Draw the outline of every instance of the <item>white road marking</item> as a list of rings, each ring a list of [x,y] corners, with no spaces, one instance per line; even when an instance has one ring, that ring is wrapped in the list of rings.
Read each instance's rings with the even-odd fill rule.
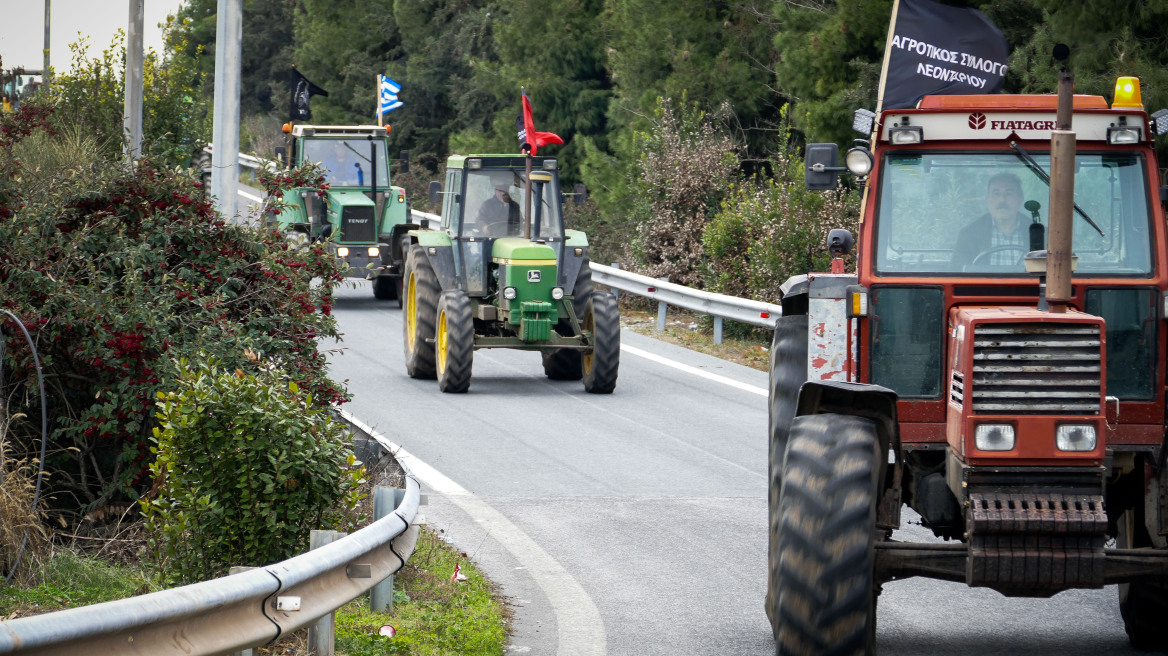
[[[557,620],[558,634],[557,656],[603,656],[606,652],[606,633],[598,609],[579,583],[553,558],[520,529],[498,511],[443,474],[345,411],[339,410],[345,419],[372,437],[389,450],[403,467],[431,490],[440,493],[477,521],[483,524],[496,540],[531,571],[534,580],[547,597]]]
[[[253,201],[257,203],[262,203],[264,199],[260,197],[242,190],[237,189],[237,193],[245,198]]]
[[[630,354],[704,378],[755,394],[767,397],[769,392],[764,388],[739,381],[695,367],[677,362],[638,348],[622,344],[621,350]]]

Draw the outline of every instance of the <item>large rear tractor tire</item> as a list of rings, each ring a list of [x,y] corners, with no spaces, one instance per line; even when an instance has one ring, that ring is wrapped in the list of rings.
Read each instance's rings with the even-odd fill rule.
[[[464,393],[468,390],[472,373],[472,364],[474,340],[474,331],[470,299],[464,291],[456,290],[443,293],[438,303],[435,348],[437,377],[440,390],[446,393]]]
[[[437,277],[423,249],[417,245],[412,245],[407,258],[404,276],[404,310],[403,314],[404,348],[407,373],[414,379],[432,379],[436,376],[434,343],[430,340],[434,339],[439,287]]]
[[[1168,651],[1168,588],[1149,583],[1125,583],[1118,586],[1120,611],[1130,643],[1137,649],[1153,651]],[[1143,513],[1138,509],[1132,509],[1121,516],[1118,522],[1117,548],[1130,549],[1152,546],[1143,524]]]
[[[613,392],[618,374],[620,350],[620,334],[619,313],[616,301],[610,294],[601,292],[592,292],[582,322],[584,331],[593,333],[593,348],[582,355],[582,365],[583,381],[586,392],[597,394],[608,394]]]
[[[395,300],[399,298],[398,288],[400,283],[397,278],[383,275],[375,277],[372,281],[373,291],[375,298],[379,300]]]
[[[543,365],[546,376],[553,380],[580,380],[583,375],[581,352],[564,348],[543,352]],[[593,292],[590,264],[586,259],[582,264],[573,287],[573,309],[578,321],[582,322]],[[571,337],[574,333],[569,321],[563,319],[556,327],[558,334]]]
[[[783,470],[790,426],[794,416],[799,389],[807,379],[808,315],[783,316],[776,326],[770,354],[769,376],[769,452],[768,475],[769,485],[768,506],[770,522],[768,551],[770,563],[765,608],[777,637],[778,624],[772,612],[776,602],[777,590],[778,539],[780,526],[779,501]]]
[[[876,601],[874,571],[876,505],[881,471],[881,452],[875,424],[869,419],[844,415],[822,414],[796,417],[792,423],[785,460],[780,503],[780,523],[777,558],[771,557],[772,576],[777,580],[775,606],[770,613],[775,617],[777,654],[783,655],[858,656],[875,653]]]

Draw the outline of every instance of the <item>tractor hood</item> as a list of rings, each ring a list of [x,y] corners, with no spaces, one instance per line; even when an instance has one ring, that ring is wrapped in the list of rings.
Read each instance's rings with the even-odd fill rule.
[[[503,237],[495,240],[492,249],[492,260],[500,264],[509,264],[516,261],[532,262],[537,261],[546,261],[550,264],[555,264],[556,258],[556,251],[549,245],[518,237]]]
[[[375,220],[374,203],[360,190],[337,190],[333,189],[327,193],[327,219],[336,232],[336,242],[344,244],[373,244],[377,242],[377,228]]]

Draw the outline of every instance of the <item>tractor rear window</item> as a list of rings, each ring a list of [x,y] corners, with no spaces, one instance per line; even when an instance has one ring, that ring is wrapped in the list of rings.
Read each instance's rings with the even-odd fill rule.
[[[874,264],[880,274],[1008,276],[1025,275],[1021,258],[1031,250],[1045,249],[1048,220],[1049,188],[1035,169],[1012,151],[1004,153],[918,153],[888,153],[882,162]],[[1073,252],[1078,256],[1077,275],[1147,277],[1152,271],[1148,189],[1142,155],[1131,153],[1079,153],[1076,158],[1075,200],[1081,211],[1073,212]],[[1049,174],[1048,153],[1030,152],[1037,166]]]
[[[326,182],[335,187],[356,186],[366,187],[371,186],[373,154],[376,152],[377,186],[387,188],[389,180],[384,143],[363,138],[344,139],[340,138],[306,139],[303,143],[304,161],[310,161],[321,164],[326,169]]]

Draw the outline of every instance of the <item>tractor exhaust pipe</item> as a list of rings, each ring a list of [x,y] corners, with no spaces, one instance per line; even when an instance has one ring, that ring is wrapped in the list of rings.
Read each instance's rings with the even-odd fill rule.
[[[1059,72],[1056,126],[1052,133],[1051,141],[1048,251],[1046,291],[1045,299],[1051,313],[1065,313],[1071,298],[1072,213],[1074,204],[1074,179],[1076,144],[1076,135],[1072,130],[1074,77],[1064,66]],[[1064,55],[1059,58],[1060,48],[1056,45],[1055,58],[1066,61],[1066,46],[1061,46]]]

